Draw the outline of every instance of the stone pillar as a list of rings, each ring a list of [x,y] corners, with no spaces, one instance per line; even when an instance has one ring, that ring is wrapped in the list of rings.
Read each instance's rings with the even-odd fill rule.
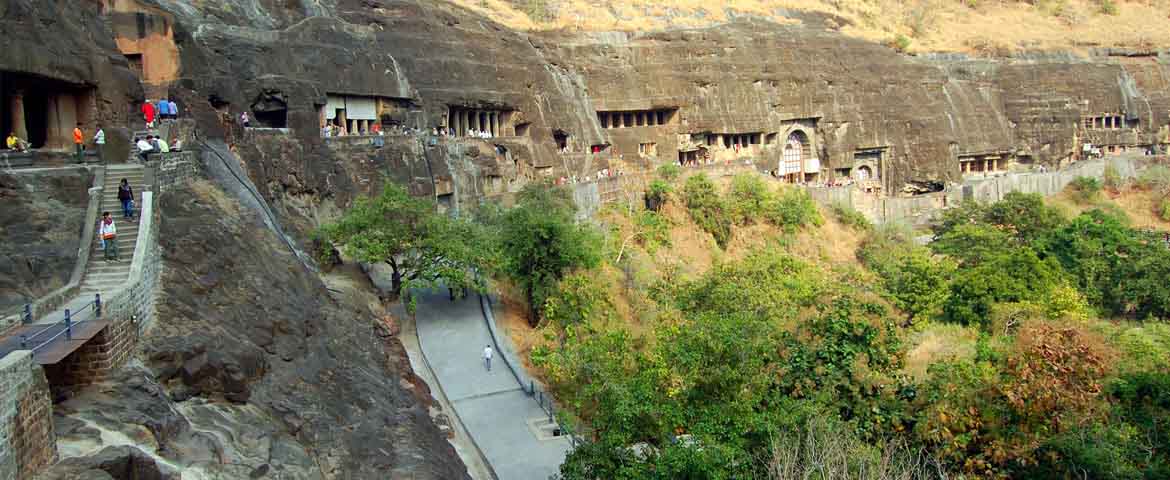
[[[12,132],[16,132],[16,136],[24,140],[28,141],[28,133],[25,120],[24,109],[23,92],[19,91],[14,91],[10,98],[10,109]],[[5,137],[11,132],[3,132]]]
[[[341,109],[337,112],[337,116],[336,118],[338,126],[345,130],[348,134],[349,124],[346,117],[346,113],[345,109]]]
[[[49,95],[47,100],[46,113],[46,136],[44,148],[48,148],[59,149],[67,146],[62,141],[63,134],[60,130],[60,126],[61,118],[59,114],[58,96],[54,95]]]

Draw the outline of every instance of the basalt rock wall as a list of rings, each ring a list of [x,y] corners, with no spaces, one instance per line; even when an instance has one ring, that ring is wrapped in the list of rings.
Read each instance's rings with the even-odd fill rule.
[[[446,3],[405,0],[326,0],[309,4],[258,0],[144,1],[171,14],[182,64],[171,94],[186,100],[205,135],[229,137],[270,202],[281,203],[286,195],[342,207],[369,186],[347,172],[375,163],[384,177],[410,183],[415,193],[454,197],[446,202],[459,205],[508,192],[539,178],[585,179],[603,171],[640,169],[680,160],[679,152],[711,147],[706,135],[756,135],[747,153],[713,158],[752,161],[763,171],[778,168],[789,136],[799,131],[807,139],[806,154],[817,159],[806,180],[825,181],[876,156],[875,175],[890,195],[907,185],[961,180],[960,160],[989,154],[1015,166],[1036,163],[1059,165],[1078,158],[1081,144],[1143,146],[1165,142],[1169,107],[1166,57],[1105,51],[1084,55],[1060,53],[1024,54],[1012,58],[982,59],[956,55],[905,56],[888,47],[843,36],[809,15],[795,14],[804,23],[788,25],[746,21],[708,28],[642,33],[516,32]],[[506,112],[505,137],[467,142],[418,140],[409,148],[388,147],[355,154],[351,142],[321,139],[321,109],[330,94],[378,97],[394,102],[406,112],[402,122],[425,130],[455,124],[451,108]],[[273,96],[287,106],[287,140],[273,150],[271,138],[250,143],[234,121],[238,114]],[[612,129],[597,112],[669,111],[667,122]],[[1085,117],[1110,115],[1125,119],[1121,128],[1085,128]],[[475,143],[503,146],[494,155],[467,155],[482,148]]]

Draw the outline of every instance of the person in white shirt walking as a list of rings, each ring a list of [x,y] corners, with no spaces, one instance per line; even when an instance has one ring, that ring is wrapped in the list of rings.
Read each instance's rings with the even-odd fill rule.
[[[486,370],[490,372],[491,370],[491,362],[493,355],[493,350],[490,345],[486,345],[483,351],[483,356],[485,364]]]
[[[106,141],[106,136],[103,128],[101,124],[97,124],[97,131],[93,139],[95,144],[99,162],[104,162],[104,152]]]
[[[103,244],[105,257],[105,261],[119,261],[118,256],[118,249],[116,237],[116,228],[111,213],[107,211],[103,213],[99,226],[99,237]]]

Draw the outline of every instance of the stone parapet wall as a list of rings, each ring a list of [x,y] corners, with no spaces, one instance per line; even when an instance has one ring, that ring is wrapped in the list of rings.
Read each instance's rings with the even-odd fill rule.
[[[829,206],[836,204],[851,206],[876,223],[899,222],[914,225],[926,225],[938,211],[968,201],[990,203],[1002,200],[1009,192],[1035,193],[1046,197],[1059,193],[1078,177],[1102,178],[1107,167],[1111,165],[1122,179],[1136,178],[1140,170],[1149,164],[1166,163],[1166,156],[1118,156],[1076,163],[1063,169],[1055,171],[1020,173],[1006,173],[991,177],[967,180],[963,185],[948,185],[944,191],[909,197],[882,197],[864,192],[856,186],[836,187],[817,187],[808,189],[813,199],[822,205]]]
[[[199,155],[193,151],[185,151],[183,152],[174,152],[163,154],[155,169],[154,186],[160,193],[170,190],[191,180],[202,176],[202,166],[199,160]]]
[[[40,366],[33,362],[31,351],[24,350],[11,353],[0,360],[0,478],[18,480],[31,478],[39,471],[56,461],[57,456],[52,417],[52,406],[47,379]]]

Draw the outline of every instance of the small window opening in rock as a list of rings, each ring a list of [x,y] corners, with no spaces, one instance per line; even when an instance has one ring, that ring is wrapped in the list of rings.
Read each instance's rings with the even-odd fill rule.
[[[208,101],[211,106],[218,111],[223,112],[227,112],[229,109],[231,104],[227,101],[222,98],[217,94],[212,94],[208,96]]]
[[[256,126],[264,128],[287,128],[287,102],[283,93],[271,90],[268,90],[261,93],[256,100],[251,106],[254,116]]]
[[[528,122],[523,122],[515,125],[515,135],[521,137],[525,137],[529,135],[529,129],[532,123]]]
[[[143,59],[143,55],[139,53],[137,54],[126,54],[124,55],[127,60],[130,67],[135,73],[138,78],[142,79],[144,74]]]
[[[568,147],[568,143],[569,135],[563,131],[558,130],[553,133],[553,137],[558,149],[562,151],[566,151]]]
[[[765,140],[765,144],[772,145],[770,144],[775,144],[777,139],[778,135],[777,133],[770,133],[766,135]]]

